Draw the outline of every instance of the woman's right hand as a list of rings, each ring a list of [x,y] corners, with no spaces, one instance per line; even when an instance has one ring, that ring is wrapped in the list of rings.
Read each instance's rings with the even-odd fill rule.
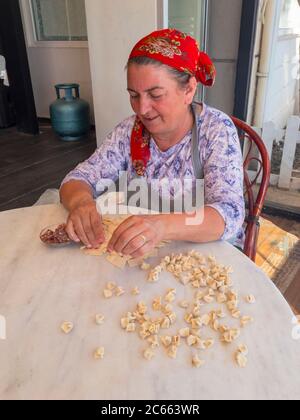
[[[96,248],[105,241],[105,236],[101,217],[97,210],[96,206],[96,202],[92,199],[88,200],[85,200],[76,204],[76,206],[71,210],[67,221],[66,230],[71,240],[77,242],[81,242],[89,248]]]

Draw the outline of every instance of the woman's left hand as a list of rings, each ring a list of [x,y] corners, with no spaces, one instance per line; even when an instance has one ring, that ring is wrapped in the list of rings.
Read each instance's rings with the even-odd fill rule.
[[[141,257],[155,248],[155,246],[165,239],[166,231],[166,224],[161,215],[149,216],[133,216],[125,220],[114,232],[108,246],[108,251],[112,252],[113,251],[120,253],[124,255],[129,255],[133,258]]]

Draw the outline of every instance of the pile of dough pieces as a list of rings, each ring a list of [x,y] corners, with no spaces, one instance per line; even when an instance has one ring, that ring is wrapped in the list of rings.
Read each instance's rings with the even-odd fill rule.
[[[151,257],[156,257],[158,254],[158,249],[166,245],[169,241],[163,241],[152,251],[144,255],[143,257],[134,259],[132,257],[119,254],[115,252],[107,253],[107,247],[110,240],[114,232],[120,224],[126,220],[130,216],[127,215],[123,216],[116,217],[110,216],[103,216],[102,219],[104,229],[105,237],[105,242],[97,249],[89,249],[85,247],[81,247],[85,254],[92,256],[100,256],[104,255],[107,261],[113,265],[118,268],[123,269],[128,265],[129,267],[133,267],[141,265],[147,259]]]
[[[150,270],[147,278],[150,283],[159,281],[162,271],[169,271],[178,281],[186,287],[191,287],[194,294],[192,301],[185,300],[176,302],[176,288],[168,289],[163,296],[158,296],[148,305],[142,301],[138,303],[134,310],[125,314],[121,320],[121,326],[127,333],[137,333],[141,339],[147,343],[147,347],[143,352],[145,359],[150,360],[154,358],[156,349],[162,346],[168,357],[176,359],[178,350],[183,342],[192,350],[192,366],[197,368],[202,367],[205,363],[201,356],[202,352],[214,346],[215,342],[213,338],[204,336],[208,328],[217,333],[222,344],[229,345],[236,342],[241,334],[241,330],[254,321],[253,317],[242,315],[239,305],[239,295],[233,288],[233,284],[229,274],[233,272],[230,267],[225,267],[217,263],[214,257],[206,258],[198,252],[192,251],[188,254],[165,256],[159,265]],[[239,343],[234,354],[235,360],[240,367],[244,368],[247,364],[248,347]],[[177,327],[177,333],[169,333],[171,327],[174,332],[174,326],[180,321],[173,304],[185,310],[181,320],[185,323]],[[252,294],[244,297],[245,304],[253,304],[257,301]],[[218,309],[208,311],[204,306],[219,303]],[[225,323],[228,315],[237,325],[230,327]],[[150,306],[159,315],[152,317],[148,311]],[[227,315],[224,311],[226,306]]]
[[[233,356],[239,367],[246,368],[248,360],[248,349],[245,344],[237,343],[243,329],[255,320],[250,316],[243,314],[239,305],[240,301],[239,293],[235,290],[231,277],[232,269],[217,263],[215,257],[206,257],[193,250],[185,254],[165,256],[158,265],[153,268],[143,260],[150,255],[138,260],[133,260],[117,255],[107,255],[108,261],[120,268],[124,268],[127,263],[131,266],[139,265],[141,269],[147,271],[147,279],[149,283],[155,283],[160,280],[161,274],[165,271],[172,274],[181,287],[189,288],[194,298],[187,300],[178,300],[176,288],[167,289],[162,295],[154,297],[152,302],[147,303],[140,301],[132,311],[125,314],[121,319],[121,328],[128,333],[136,333],[147,345],[142,354],[147,361],[154,358],[159,347],[163,348],[167,356],[172,359],[176,359],[178,350],[184,342],[191,351],[191,365],[197,369],[204,365],[203,352],[213,347],[216,339],[206,335],[208,329],[218,335],[222,344],[226,346],[236,343],[236,348]],[[116,228],[126,218],[104,218],[103,222],[105,227],[106,241],[98,250],[84,250],[90,255],[105,255],[108,241]],[[113,282],[109,282],[104,286],[103,294],[104,298],[109,299],[122,296],[126,293],[125,289]],[[60,326],[63,333],[68,334],[73,330],[74,326],[71,321],[66,321]],[[104,347],[100,347],[95,350],[93,355],[95,359],[104,359]],[[248,295],[243,298],[245,304],[256,304],[256,298],[252,295]],[[100,325],[104,324],[105,317],[98,313],[95,317],[95,324]],[[130,293],[135,296],[140,294],[139,287],[134,287]],[[227,317],[237,324],[231,327],[227,323]],[[178,310],[185,313],[178,315]],[[212,311],[211,304],[215,305]],[[209,310],[206,305],[211,305]],[[149,311],[150,306],[152,315]]]

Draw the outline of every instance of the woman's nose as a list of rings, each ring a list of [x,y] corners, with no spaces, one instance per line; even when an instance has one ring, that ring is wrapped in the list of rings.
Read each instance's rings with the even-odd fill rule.
[[[139,105],[139,112],[141,116],[145,116],[150,113],[151,109],[151,104],[148,98],[140,98]]]

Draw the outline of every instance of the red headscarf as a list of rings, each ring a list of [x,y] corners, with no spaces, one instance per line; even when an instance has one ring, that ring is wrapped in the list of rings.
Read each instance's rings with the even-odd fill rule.
[[[139,41],[134,47],[128,59],[139,57],[148,57],[178,70],[189,74],[195,77],[197,81],[207,86],[213,86],[216,75],[216,70],[214,65],[208,55],[200,51],[196,40],[190,36],[175,29],[164,29],[152,33]],[[139,176],[143,176],[145,172],[147,164],[150,158],[150,135],[145,128],[137,116],[131,137],[131,156],[134,168]]]

